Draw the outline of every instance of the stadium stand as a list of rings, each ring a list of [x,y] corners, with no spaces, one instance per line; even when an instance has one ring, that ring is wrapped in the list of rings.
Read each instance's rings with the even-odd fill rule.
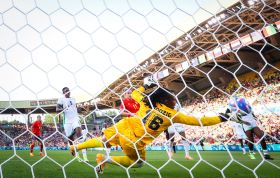
[[[244,74],[238,77],[240,82],[244,84],[247,90],[243,89],[237,94],[245,96],[249,101],[253,101],[253,107],[261,107],[264,102],[266,105],[275,104],[280,100],[280,73],[273,69],[269,69],[263,77],[266,81],[268,85],[264,85],[260,78],[256,77],[255,73],[252,72]],[[238,143],[237,139],[231,139],[233,135],[233,131],[229,123],[224,123],[219,125],[204,128],[200,128],[189,126],[185,126],[186,130],[187,139],[195,143],[199,141],[201,137],[205,137],[205,144],[218,144],[221,140],[225,142],[230,140],[229,144],[236,144]],[[209,111],[223,111],[227,106],[228,98],[217,89],[213,89],[206,97],[207,104],[200,97],[186,98],[183,107],[187,113],[201,114]],[[18,148],[28,147],[30,139],[31,136],[29,132],[26,132],[26,125],[22,123],[7,123],[0,125],[0,129],[12,138],[21,135],[18,139],[15,140],[15,146]],[[279,140],[280,136],[280,121],[277,115],[269,112],[266,114],[260,114],[264,112],[257,112],[257,116],[259,119],[259,125],[265,130],[267,134],[271,135]],[[45,142],[45,146],[60,149],[66,149],[67,145],[67,140],[60,134],[54,134]],[[57,130],[54,124],[43,124],[43,138],[47,138]],[[109,127],[112,123],[112,119],[107,118],[99,129],[90,130],[90,134],[94,136],[101,136],[101,128]],[[0,146],[11,149],[12,145],[12,141],[6,136],[2,135],[4,139],[0,140]],[[161,146],[165,144],[166,140],[164,134],[157,137],[151,145]],[[226,87],[228,91],[236,89],[238,84],[234,80]],[[274,139],[269,138],[270,143],[280,143]],[[259,95],[262,91],[261,99],[255,98],[256,93]],[[62,132],[61,124],[60,126],[59,123],[57,129]],[[178,136],[176,136],[176,142],[180,140]]]

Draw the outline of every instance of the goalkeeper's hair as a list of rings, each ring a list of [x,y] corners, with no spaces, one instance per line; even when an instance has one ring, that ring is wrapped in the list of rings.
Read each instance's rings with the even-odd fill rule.
[[[150,100],[149,102],[148,96],[147,98],[146,96],[144,100],[143,100],[147,106],[149,106],[151,108],[155,108],[157,103],[159,104],[163,104],[170,108],[174,109],[172,105],[169,103],[176,101],[176,98],[170,93],[174,93],[170,90],[161,88],[160,86],[159,88],[155,89],[155,91],[151,93],[146,95],[149,96]]]

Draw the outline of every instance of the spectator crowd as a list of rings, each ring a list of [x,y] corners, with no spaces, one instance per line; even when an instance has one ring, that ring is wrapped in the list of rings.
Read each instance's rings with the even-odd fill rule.
[[[272,69],[266,72],[266,74],[261,77],[254,73],[253,72],[242,75],[238,77],[240,84],[234,80],[225,87],[221,89],[217,88],[213,89],[205,95],[198,95],[192,98],[189,98],[182,102],[182,110],[188,114],[199,115],[208,114],[210,113],[215,114],[225,111],[230,95],[238,95],[245,96],[252,105],[254,110],[256,107],[255,114],[258,119],[260,128],[261,128],[266,132],[267,141],[271,143],[280,143],[280,111],[272,111],[274,106],[280,105],[280,72]],[[221,143],[232,144],[236,144],[237,140],[235,136],[230,121],[213,126],[205,127],[189,126],[185,125],[186,136],[189,141],[196,144],[203,138],[205,144],[217,144]],[[13,138],[15,147],[28,147],[32,140],[32,136],[30,128],[27,124],[8,124],[0,125],[0,147],[13,147]],[[63,129],[61,125],[47,124],[43,124],[43,131],[42,136],[46,147],[50,147],[67,148],[67,140],[63,133]],[[162,146],[166,141],[165,135],[163,133],[155,139],[152,145]],[[101,130],[89,130],[90,134],[94,136],[101,136]],[[174,141],[180,143],[181,139],[177,134]],[[106,121],[106,127],[108,127],[112,121]]]

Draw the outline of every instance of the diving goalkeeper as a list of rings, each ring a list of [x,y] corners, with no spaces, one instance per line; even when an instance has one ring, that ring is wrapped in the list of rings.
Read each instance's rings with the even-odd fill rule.
[[[103,137],[94,138],[79,144],[69,147],[72,154],[77,150],[88,148],[106,147],[109,148],[112,146],[120,145],[122,148],[126,156],[112,156],[100,154],[95,155],[98,165],[96,169],[98,173],[103,173],[105,164],[109,163],[126,167],[132,166],[134,168],[141,167],[146,157],[146,153],[145,146],[149,144],[173,123],[179,123],[197,126],[208,126],[220,123],[227,120],[220,116],[209,117],[205,116],[201,118],[197,118],[193,116],[186,115],[180,112],[177,112],[174,108],[176,103],[176,99],[169,91],[158,86],[156,81],[150,76],[144,80],[144,85],[132,92],[132,98],[140,104],[140,109],[133,117],[125,118],[120,121],[111,127],[108,128],[103,131]]]

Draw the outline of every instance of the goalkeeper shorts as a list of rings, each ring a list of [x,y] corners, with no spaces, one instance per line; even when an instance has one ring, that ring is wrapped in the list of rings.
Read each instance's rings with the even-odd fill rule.
[[[137,151],[141,159],[145,159],[146,157],[146,153],[145,146],[146,146],[134,133],[133,129],[131,129],[129,123],[127,119],[123,119],[113,126],[105,129],[103,132],[106,138],[110,145],[114,146],[118,145],[122,147],[123,151],[127,157],[128,156],[131,160],[137,160],[138,158]]]

